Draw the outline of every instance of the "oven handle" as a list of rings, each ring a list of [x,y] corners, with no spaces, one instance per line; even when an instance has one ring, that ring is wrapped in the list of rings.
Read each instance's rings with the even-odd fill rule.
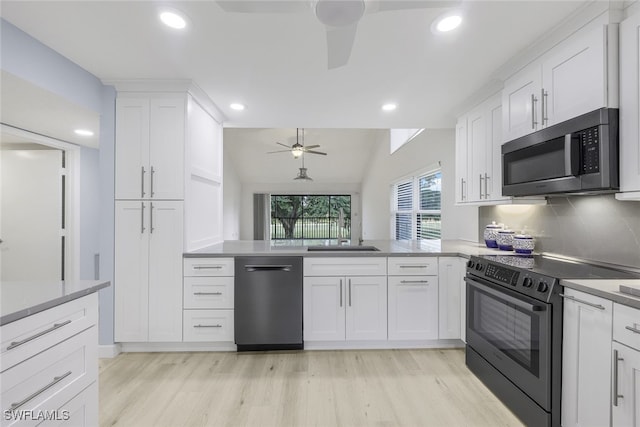
[[[546,307],[542,305],[537,305],[531,304],[524,302],[519,299],[512,297],[501,292],[495,290],[476,281],[469,279],[465,277],[464,279],[469,285],[474,287],[482,291],[497,297],[506,301],[516,306],[524,309],[530,311],[534,312],[545,311]]]

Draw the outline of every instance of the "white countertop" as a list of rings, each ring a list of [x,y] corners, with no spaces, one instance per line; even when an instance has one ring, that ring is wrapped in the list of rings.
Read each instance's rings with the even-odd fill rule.
[[[88,280],[79,281],[22,281],[0,282],[0,326],[81,297],[97,291],[110,285],[110,281]]]
[[[567,279],[561,281],[560,284],[566,287],[602,297],[609,300],[625,305],[640,309],[640,298],[619,292],[620,285],[626,285],[631,287],[640,288],[640,279],[636,280],[632,279],[609,279],[605,280],[601,279]]]
[[[338,251],[307,251],[307,246],[295,246],[289,245],[273,246],[270,241],[237,240],[233,241],[227,241],[183,254],[187,257],[210,257],[256,255],[276,255],[322,257],[352,257],[371,256],[376,257],[399,256],[459,256],[468,257],[474,255],[502,254],[507,255],[516,253],[488,248],[483,244],[461,240],[421,240],[405,241],[383,240],[364,240],[363,246],[376,246],[380,251],[348,251],[344,252]]]

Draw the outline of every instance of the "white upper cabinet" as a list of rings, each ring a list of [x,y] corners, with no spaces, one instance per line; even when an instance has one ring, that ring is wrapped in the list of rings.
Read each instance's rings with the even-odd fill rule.
[[[606,25],[607,14],[605,14],[589,25],[584,27],[548,51],[540,58],[509,78],[505,83],[502,97],[503,109],[503,141],[509,141],[558,123],[603,107],[617,107],[617,65],[615,60],[617,53],[617,39],[614,26]]]
[[[629,199],[640,200],[640,71],[639,67],[640,55],[640,12],[624,20],[620,26],[620,188],[623,193],[615,196],[620,199]]]
[[[456,127],[455,156],[456,154],[456,169],[455,173],[456,177],[456,188],[455,186],[456,203],[463,203],[468,201],[468,159],[469,157],[467,151],[467,117],[463,116],[458,119]]]
[[[115,189],[116,199],[172,199],[179,200],[184,198],[184,180],[185,94],[177,96],[171,94],[164,97],[139,96],[133,97],[119,97],[116,101],[116,175]]]
[[[502,95],[503,131],[503,141],[509,141],[537,130],[540,128],[539,117],[539,99],[542,89],[542,74],[539,63],[535,63],[517,73],[506,81],[504,87]]]

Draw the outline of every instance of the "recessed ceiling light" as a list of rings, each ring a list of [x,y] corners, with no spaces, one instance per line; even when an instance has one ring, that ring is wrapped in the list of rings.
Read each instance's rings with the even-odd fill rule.
[[[458,14],[447,14],[440,17],[434,22],[435,26],[435,30],[438,32],[448,32],[455,29],[461,24],[462,20],[462,16]]]
[[[230,103],[230,108],[237,111],[241,111],[245,109],[245,105],[240,103],[232,103],[231,105]]]
[[[89,130],[81,129],[77,129],[73,131],[75,132],[74,133],[80,136],[85,136],[89,137],[94,135],[94,132],[93,132]]]
[[[163,23],[169,27],[176,29],[185,29],[187,22],[183,15],[176,11],[172,10],[163,10],[160,14],[160,19]]]
[[[396,109],[397,107],[398,106],[394,103],[387,103],[382,106],[382,110],[387,111],[392,111]]]

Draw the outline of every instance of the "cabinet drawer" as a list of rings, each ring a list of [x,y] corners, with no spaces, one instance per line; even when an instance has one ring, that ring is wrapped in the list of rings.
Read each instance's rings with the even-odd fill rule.
[[[228,341],[234,341],[234,310],[184,310],[183,335],[184,342],[205,342]]]
[[[64,426],[85,427],[93,427],[99,425],[98,392],[98,383],[94,382],[86,389],[79,394],[63,404],[56,412],[58,418],[48,420],[39,425],[39,427],[51,427]]]
[[[234,277],[184,277],[184,309],[234,309]]]
[[[390,257],[388,260],[388,275],[438,275],[438,257]]]
[[[4,371],[21,362],[92,326],[97,324],[98,310],[97,292],[86,296],[43,311],[0,327],[1,346],[0,359],[0,371]]]
[[[97,380],[98,370],[97,339],[97,327],[91,327],[83,332],[3,372],[0,390],[0,400],[3,412],[3,418],[7,416],[5,411],[52,411],[56,410]],[[33,424],[20,422],[20,425],[35,425],[43,420],[34,420]],[[15,423],[16,419],[8,421],[7,426]]]
[[[184,276],[234,276],[234,258],[184,258]]]
[[[310,258],[304,257],[304,276],[345,276],[349,275],[358,276],[371,276],[386,275],[387,271],[386,258],[381,257],[329,258]]]
[[[640,351],[640,310],[620,304],[615,303],[613,311],[613,337],[615,341],[619,342]]]

